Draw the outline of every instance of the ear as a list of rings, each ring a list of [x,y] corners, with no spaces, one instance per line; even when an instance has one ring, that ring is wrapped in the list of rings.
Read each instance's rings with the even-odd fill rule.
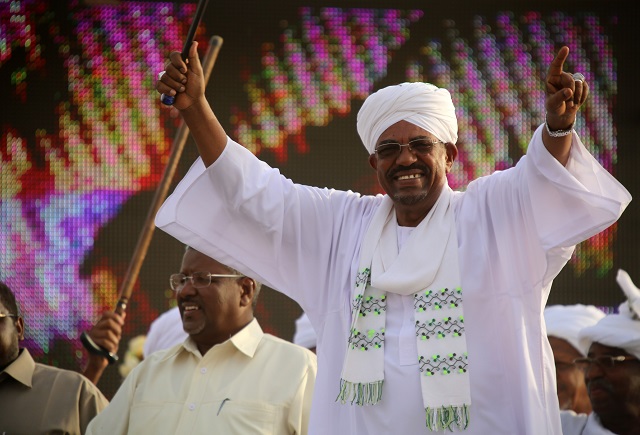
[[[240,300],[240,307],[251,307],[255,291],[255,282],[252,278],[246,277],[242,277],[240,280],[241,291]]]
[[[15,323],[15,325],[17,332],[19,341],[25,340],[24,339],[24,323],[22,317],[18,317]]]
[[[455,160],[457,157],[458,153],[457,146],[454,144],[450,143],[446,143],[445,145],[446,151],[446,172],[449,173]]]
[[[371,167],[375,170],[377,170],[377,159],[376,154],[371,154],[368,160]]]

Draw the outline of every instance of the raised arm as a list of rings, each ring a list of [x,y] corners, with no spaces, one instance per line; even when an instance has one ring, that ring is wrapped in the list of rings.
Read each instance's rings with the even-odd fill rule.
[[[572,129],[575,122],[577,112],[588,96],[589,88],[583,75],[580,81],[579,76],[563,71],[563,65],[569,53],[569,47],[563,46],[550,65],[546,77],[546,90],[547,96],[545,104],[546,112],[546,127],[543,132],[543,142],[548,151],[563,165],[567,164],[569,158],[572,140]]]
[[[217,160],[224,149],[227,141],[227,135],[214,113],[205,96],[205,87],[203,70],[197,51],[197,42],[194,41],[190,49],[187,62],[183,61],[180,52],[172,52],[164,74],[160,73],[156,86],[157,92],[177,97],[171,109],[171,115],[175,117],[181,115],[189,128],[197,146],[200,156],[207,167]]]

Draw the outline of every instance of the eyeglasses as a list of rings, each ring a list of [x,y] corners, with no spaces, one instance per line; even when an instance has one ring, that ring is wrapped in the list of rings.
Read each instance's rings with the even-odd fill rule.
[[[431,140],[427,139],[414,139],[405,144],[401,144],[396,142],[390,142],[381,144],[376,147],[375,151],[378,157],[385,159],[394,157],[401,153],[402,147],[408,147],[410,151],[418,154],[425,155],[431,152],[433,146],[439,143],[445,143],[436,139]]]
[[[239,278],[245,275],[231,274],[213,274],[205,272],[194,272],[191,276],[187,276],[181,273],[177,274],[172,274],[170,277],[170,285],[173,290],[178,293],[183,290],[188,280],[191,280],[192,286],[195,288],[203,288],[208,287],[211,283],[212,278]]]
[[[10,317],[15,318],[19,317],[18,315],[14,314],[8,314],[0,313],[0,319],[3,318]]]
[[[604,369],[609,369],[614,367],[618,363],[638,360],[633,356],[628,355],[624,356],[615,356],[603,355],[595,358],[591,358],[587,357],[583,358],[578,358],[573,361],[576,366],[584,372],[587,372],[590,368],[592,364],[596,364]]]

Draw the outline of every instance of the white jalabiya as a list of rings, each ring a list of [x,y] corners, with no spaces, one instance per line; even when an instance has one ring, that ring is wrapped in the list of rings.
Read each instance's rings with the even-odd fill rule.
[[[573,411],[561,411],[561,420],[563,435],[614,435],[614,433],[603,427],[599,417],[594,413],[588,414],[577,414]]]
[[[576,305],[558,305],[548,306],[544,311],[544,317],[548,336],[560,338],[568,342],[585,357],[589,348],[581,345],[578,339],[578,334],[583,328],[594,325],[606,315],[603,311],[592,305],[574,304]]]
[[[180,240],[294,298],[308,315],[318,335],[318,370],[310,426],[311,434],[427,434],[419,380],[412,297],[390,294],[387,303],[384,398],[375,406],[347,406],[336,403],[336,389],[345,356],[351,318],[350,300],[364,234],[383,197],[296,185],[243,148],[230,140],[221,157],[206,170],[199,160],[161,208],[155,224]],[[592,158],[574,133],[570,161],[565,169],[545,150],[538,127],[527,152],[515,167],[472,182],[465,193],[456,193],[452,201],[457,236],[469,360],[469,376],[472,406],[467,434],[561,434],[552,353],[543,328],[543,310],[553,279],[571,256],[575,244],[610,226],[620,215],[630,200],[630,194]]]

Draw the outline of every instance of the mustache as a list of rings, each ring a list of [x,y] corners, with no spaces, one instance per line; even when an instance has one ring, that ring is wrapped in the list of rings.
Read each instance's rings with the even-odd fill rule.
[[[589,393],[594,388],[598,388],[603,390],[607,392],[608,393],[613,393],[613,387],[609,382],[604,379],[598,378],[600,379],[595,379],[589,382],[588,382],[587,386]]]
[[[198,297],[189,295],[190,296],[179,296],[176,301],[178,306],[182,309],[182,304],[186,302],[196,303],[196,304],[200,305],[200,301]]]
[[[415,162],[408,166],[396,166],[390,169],[388,173],[388,177],[395,177],[396,174],[402,171],[412,170],[416,169],[424,172],[426,176],[430,173],[430,169],[424,164],[417,162]]]

